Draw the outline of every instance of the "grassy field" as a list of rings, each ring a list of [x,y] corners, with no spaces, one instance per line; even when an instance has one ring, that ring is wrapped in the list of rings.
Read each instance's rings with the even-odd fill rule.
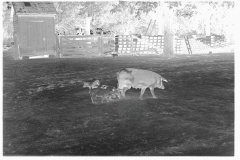
[[[234,156],[234,54],[211,54],[209,55],[180,55],[176,58],[167,58],[156,56],[95,58],[89,59],[42,59],[15,61],[7,59],[3,60],[3,155],[93,155],[105,155],[138,156],[142,155],[155,156]],[[82,87],[82,82],[91,79],[99,79],[101,83],[117,87],[116,71],[127,67],[147,69],[159,73],[170,82],[164,84],[166,90],[154,89],[158,99],[153,99],[148,88],[145,93],[142,101],[138,99],[141,90],[133,89],[126,91],[126,98],[108,103],[93,105],[87,89]]]

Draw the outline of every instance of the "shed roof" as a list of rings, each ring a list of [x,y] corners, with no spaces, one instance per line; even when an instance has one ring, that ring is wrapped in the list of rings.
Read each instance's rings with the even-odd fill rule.
[[[56,9],[54,6],[53,2],[12,2],[14,8],[15,14],[57,14]]]

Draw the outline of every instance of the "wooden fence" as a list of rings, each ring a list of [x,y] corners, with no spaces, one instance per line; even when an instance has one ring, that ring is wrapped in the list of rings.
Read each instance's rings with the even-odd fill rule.
[[[59,36],[60,42],[60,57],[73,57],[78,56],[93,55],[97,53],[100,49],[100,44],[97,36]]]
[[[90,57],[94,56],[107,55],[111,54],[116,53],[120,55],[147,54],[161,54],[163,50],[164,42],[163,36],[143,36],[139,38],[140,37],[132,36],[117,36],[113,37],[93,36],[67,36],[63,35],[65,36],[59,36],[59,44],[60,42],[59,49],[59,57],[76,57],[83,56]]]
[[[30,54],[24,53],[20,55],[23,59],[29,59],[29,57],[33,56],[41,58],[43,55],[46,56],[48,55],[49,58],[60,57],[64,58],[85,57],[92,57],[97,56],[112,55],[116,54],[121,55],[130,55],[157,54],[162,54],[164,47],[164,38],[162,35],[154,36],[144,36],[124,35],[108,37],[94,35],[82,36],[76,36],[56,35],[55,39],[56,41],[56,47],[53,55],[48,52]],[[189,37],[189,45],[193,54],[219,53],[228,52],[234,52],[234,40],[227,42],[222,39],[219,40],[219,37],[209,36],[205,36],[201,37]],[[176,37],[174,39],[174,54],[189,54],[186,45],[184,38]],[[17,45],[15,44],[17,52],[19,50]],[[20,54],[14,56],[16,57]]]
[[[59,36],[60,46],[59,44],[60,52],[59,57],[82,57],[80,56],[88,57],[101,56],[106,55],[110,55],[115,53],[119,55],[132,55],[139,54],[137,55],[150,54],[162,54],[164,46],[164,38],[162,35],[156,36],[141,36],[125,35],[108,37],[98,36],[88,35],[90,36]],[[210,45],[197,40],[192,38],[188,40],[193,53],[210,53],[212,45],[213,41],[211,37],[211,42],[206,41],[206,43],[210,43]],[[174,54],[188,54],[186,43],[184,38],[174,37]]]
[[[58,56],[66,58],[69,57],[80,57],[78,56],[90,57],[99,56],[105,54],[112,54],[110,53],[115,51],[114,37],[90,36],[92,35],[86,36],[67,36],[63,35],[65,36],[59,36],[60,46],[60,55]]]

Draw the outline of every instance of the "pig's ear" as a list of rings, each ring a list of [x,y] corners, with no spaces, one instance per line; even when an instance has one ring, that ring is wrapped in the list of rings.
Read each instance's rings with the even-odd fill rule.
[[[168,82],[165,78],[161,76],[161,80],[167,82]]]
[[[116,72],[117,78],[118,80],[119,77],[119,73],[121,72]]]

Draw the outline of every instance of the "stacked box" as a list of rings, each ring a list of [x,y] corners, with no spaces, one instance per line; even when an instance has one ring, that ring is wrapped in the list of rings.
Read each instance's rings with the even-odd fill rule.
[[[211,38],[210,36],[205,40],[203,41],[205,42],[198,41],[194,39],[189,39],[189,41],[193,54],[204,54],[209,53],[210,50],[211,52]]]
[[[182,54],[183,52],[183,46],[185,42],[184,43],[184,39],[176,38],[175,41],[175,53],[178,54]]]
[[[119,35],[121,36],[116,36],[115,42],[116,44],[116,49],[118,53],[123,54],[131,54],[132,38],[130,35]]]
[[[117,36],[116,39],[116,51],[121,54],[135,54],[133,53],[142,54],[156,54],[156,52],[161,53],[162,50],[164,45],[163,38],[163,36],[142,36],[138,38],[130,36]]]

